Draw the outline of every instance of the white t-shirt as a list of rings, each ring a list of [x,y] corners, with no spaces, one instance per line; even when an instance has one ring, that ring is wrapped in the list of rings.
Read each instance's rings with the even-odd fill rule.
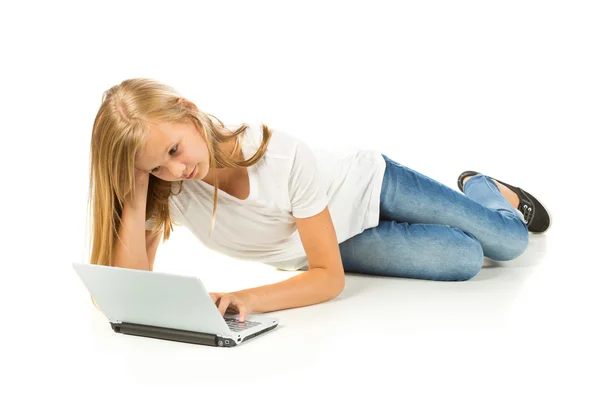
[[[310,147],[298,138],[269,126],[273,134],[265,154],[256,164],[248,168],[250,191],[248,199],[241,200],[219,189],[214,231],[209,235],[213,206],[213,186],[203,181],[184,181],[181,193],[170,197],[169,206],[173,222],[187,227],[195,236],[209,248],[234,258],[264,263],[285,270],[307,269],[308,263],[295,223],[295,218],[307,218],[320,213],[328,205],[339,243],[379,224],[380,196],[385,166],[385,161],[379,152],[372,150],[362,150],[350,148],[320,149]],[[252,157],[258,149],[262,140],[262,127],[260,123],[249,124],[241,143],[245,160]],[[152,223],[148,220],[145,229],[150,229]],[[177,193],[178,184],[174,184],[174,192]],[[230,130],[238,126],[226,125]]]

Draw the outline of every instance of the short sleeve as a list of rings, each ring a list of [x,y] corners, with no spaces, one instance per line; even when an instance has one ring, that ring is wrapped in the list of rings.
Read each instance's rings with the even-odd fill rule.
[[[324,210],[328,203],[328,198],[324,188],[322,187],[318,164],[316,159],[310,148],[302,141],[298,140],[294,159],[293,160],[288,183],[288,187],[291,205],[291,209],[292,215],[296,218],[307,218],[315,215]]]

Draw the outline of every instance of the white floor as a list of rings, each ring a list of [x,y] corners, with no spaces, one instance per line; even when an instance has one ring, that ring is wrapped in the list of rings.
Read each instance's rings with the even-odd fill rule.
[[[345,291],[333,301],[324,304],[272,313],[281,319],[281,325],[272,332],[230,350],[115,334],[102,314],[93,307],[85,290],[74,274],[64,271],[66,281],[50,301],[40,303],[28,326],[37,330],[22,333],[30,338],[29,349],[16,364],[35,377],[32,381],[91,398],[132,395],[154,398],[176,394],[201,396],[207,391],[213,395],[239,396],[248,391],[252,399],[264,392],[267,398],[298,398],[319,393],[400,396],[430,398],[454,394],[461,398],[490,397],[494,398],[555,396],[559,398],[594,398],[598,368],[597,274],[590,269],[596,260],[577,257],[559,218],[548,235],[531,236],[531,245],[524,255],[511,262],[493,263],[488,260],[480,273],[470,281],[453,283],[348,275]],[[295,273],[274,270],[264,265],[231,260],[203,249],[187,231],[180,230],[159,250],[156,271],[183,273],[201,277],[209,290],[234,290],[286,279]],[[23,341],[23,336],[13,329],[13,335]],[[67,386],[75,380],[78,386]]]
[[[499,3],[470,1],[378,2],[305,1],[295,7],[286,2],[173,2],[160,4],[104,1],[96,5],[78,2],[11,3],[3,8],[2,92],[0,178],[3,232],[0,255],[0,336],[0,398],[70,398],[208,399],[235,398],[327,399],[343,397],[461,399],[597,399],[600,356],[598,318],[599,292],[597,176],[600,77],[598,6],[593,2],[516,1]],[[272,313],[282,320],[277,330],[230,350],[115,334],[93,303],[70,263],[82,261],[91,129],[104,90],[126,78],[146,76],[164,81],[224,122],[263,122],[316,144],[369,146],[454,188],[456,176],[466,169],[475,169],[528,190],[541,199],[552,212],[554,223],[546,235],[532,236],[528,252],[511,262],[487,263],[474,279],[456,283],[348,275],[344,292],[329,303]],[[212,291],[235,290],[282,280],[294,275],[259,264],[236,261],[208,251],[184,230],[179,230],[159,249],[155,270],[199,276]]]

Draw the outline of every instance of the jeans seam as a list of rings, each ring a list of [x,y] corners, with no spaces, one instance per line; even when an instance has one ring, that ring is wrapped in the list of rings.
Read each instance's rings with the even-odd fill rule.
[[[484,179],[484,181],[489,189],[495,194],[493,195],[499,196],[501,201],[507,206],[508,210],[516,216],[521,220],[522,219],[521,217],[516,210],[500,192],[500,194],[496,193],[490,185],[491,178],[487,177],[486,178],[488,179]],[[500,190],[498,186],[494,184],[494,185],[498,191]]]

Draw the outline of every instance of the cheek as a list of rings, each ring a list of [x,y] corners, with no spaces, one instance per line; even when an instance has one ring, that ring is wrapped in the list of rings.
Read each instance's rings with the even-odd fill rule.
[[[184,162],[188,165],[193,165],[201,163],[208,163],[208,150],[203,138],[199,134],[198,136],[187,138],[189,139],[185,142],[185,146],[182,148],[181,159]]]
[[[194,147],[193,158],[194,162],[198,163],[203,162],[207,163],[209,158],[208,154],[208,150],[206,145],[202,139],[200,139],[196,144],[195,149]]]

